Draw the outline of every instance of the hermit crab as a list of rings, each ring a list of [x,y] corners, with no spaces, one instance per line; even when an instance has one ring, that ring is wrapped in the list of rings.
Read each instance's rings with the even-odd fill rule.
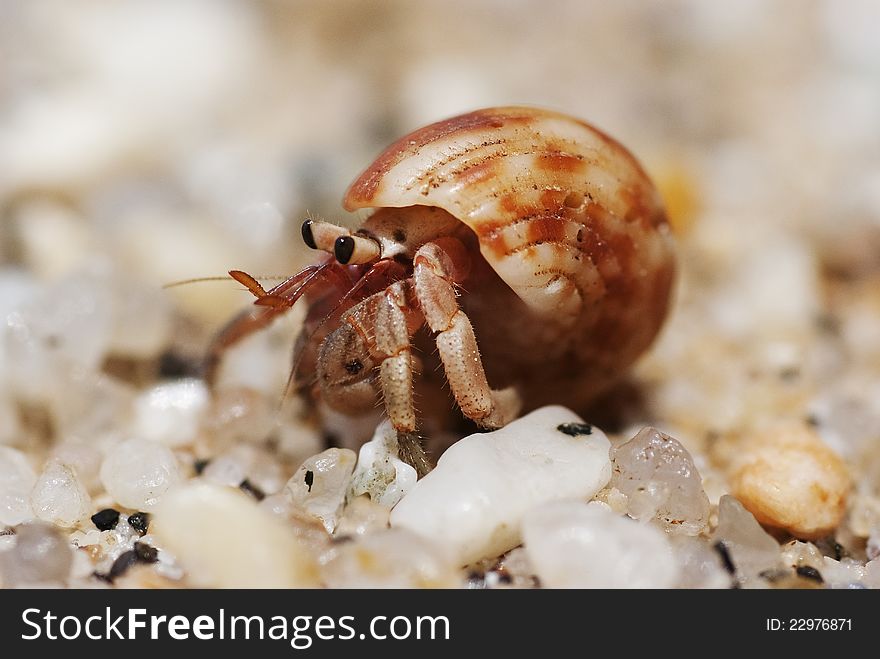
[[[425,362],[438,360],[460,413],[485,428],[501,427],[522,411],[553,402],[579,409],[620,376],[655,338],[667,313],[675,269],[673,241],[659,195],[638,162],[620,143],[584,122],[556,112],[524,107],[503,107],[480,110],[435,123],[410,133],[387,148],[350,186],[343,201],[347,211],[372,211],[355,232],[318,220],[306,220],[301,229],[304,242],[327,256],[269,290],[241,270],[229,273],[256,296],[255,306],[229,323],[215,338],[210,355],[215,362],[229,345],[264,326],[305,296],[309,310],[295,349],[293,383],[323,404],[344,414],[361,414],[381,401],[400,441],[401,453],[423,470],[427,467],[416,434],[420,426],[413,385],[434,375]]]

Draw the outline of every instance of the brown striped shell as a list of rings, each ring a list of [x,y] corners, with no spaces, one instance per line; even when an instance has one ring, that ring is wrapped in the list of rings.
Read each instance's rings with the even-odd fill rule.
[[[499,327],[499,313],[509,308],[508,300],[470,300],[468,310],[477,326],[495,323],[487,337],[478,336],[489,376],[513,381],[541,368],[566,392],[574,385],[588,398],[627,367],[652,341],[666,317],[675,270],[673,242],[658,193],[635,158],[618,142],[583,122],[559,113],[535,108],[507,107],[481,110],[435,123],[405,136],[387,148],[350,187],[343,202],[346,210],[430,206],[442,208],[469,227],[477,237],[482,257],[523,303],[523,312],[504,327]],[[540,386],[536,398],[552,397],[552,387]],[[470,298],[481,292],[469,289]]]

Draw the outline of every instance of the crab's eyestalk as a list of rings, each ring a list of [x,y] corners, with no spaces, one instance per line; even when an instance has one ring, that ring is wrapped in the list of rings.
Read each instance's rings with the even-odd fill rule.
[[[344,265],[357,265],[370,263],[379,259],[382,251],[379,242],[375,239],[360,235],[351,235],[347,229],[327,222],[308,219],[304,222],[301,229],[303,240],[310,248],[327,252],[333,255],[338,263]]]
[[[373,239],[357,235],[350,235],[348,236],[341,236],[337,238],[334,244],[334,256],[339,263],[345,265],[349,264],[354,265],[364,264],[372,262],[378,259],[381,255],[381,248],[379,243]]]
[[[334,254],[334,244],[337,238],[350,234],[345,228],[323,221],[311,219],[304,221],[301,230],[303,240],[308,247]]]

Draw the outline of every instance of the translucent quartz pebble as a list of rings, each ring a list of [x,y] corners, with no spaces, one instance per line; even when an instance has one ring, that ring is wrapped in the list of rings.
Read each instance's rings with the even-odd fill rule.
[[[306,460],[286,484],[284,491],[292,504],[306,513],[320,520],[328,533],[332,533],[335,527],[346,497],[356,459],[354,452],[348,449],[331,448]]]
[[[415,485],[418,477],[415,469],[398,458],[398,449],[396,432],[387,418],[378,426],[372,439],[361,446],[358,456],[358,460],[352,478],[350,491],[353,498],[362,494],[368,494],[373,501],[390,509]]]
[[[682,535],[668,535],[674,555],[680,567],[679,579],[675,587],[690,589],[702,588],[707,589],[727,588],[731,586],[731,576],[724,567],[720,555],[705,538]]]
[[[108,452],[101,466],[100,477],[108,494],[119,504],[137,510],[143,510],[151,507],[174,485],[181,479],[177,459],[170,449],[157,442],[138,439],[129,439],[118,444]]]
[[[78,479],[91,494],[95,494],[101,486],[99,472],[102,460],[102,455],[98,449],[90,445],[78,442],[67,442],[56,447],[52,451],[50,459],[69,465],[75,469]]]
[[[312,587],[317,585],[317,570],[307,551],[285,522],[263,509],[248,495],[228,488],[197,482],[176,489],[168,494],[153,511],[152,532],[186,569],[188,581],[195,586],[225,588],[285,588]]]
[[[36,474],[23,453],[10,447],[0,446],[0,525],[14,526],[33,518],[33,512],[30,503],[30,494],[36,481]]]
[[[91,512],[91,499],[85,487],[80,481],[74,468],[56,460],[48,462],[35,484],[30,497],[32,509],[38,518],[61,527],[72,528],[88,517]]]
[[[724,552],[729,556],[736,570],[737,578],[745,585],[754,585],[761,572],[777,570],[781,564],[780,546],[760,525],[751,513],[746,510],[740,502],[730,495],[725,495],[720,498],[718,513],[718,524],[712,539],[714,544],[722,543]]]
[[[863,588],[868,584],[864,583],[867,573],[866,566],[853,558],[845,557],[838,561],[830,557],[825,556],[823,560],[823,566],[819,569],[824,581],[829,588],[840,589]]]
[[[249,444],[240,444],[215,457],[210,460],[201,475],[206,480],[217,484],[235,487],[241,486],[244,481],[264,495],[274,494],[282,490],[286,482],[282,469],[278,462],[277,457],[269,452]]]
[[[528,511],[546,501],[568,498],[589,499],[606,485],[611,475],[610,443],[602,431],[585,423],[574,413],[560,406],[548,406],[535,411],[499,430],[471,435],[457,442],[441,456],[435,469],[417,483],[391,512],[391,527],[407,528],[420,534],[448,552],[454,561],[465,564],[487,557],[497,556],[520,543],[520,521]]]
[[[246,476],[245,466],[242,461],[231,455],[223,455],[212,459],[205,468],[201,475],[203,479],[214,484],[232,487],[237,487],[245,480]]]
[[[65,538],[54,526],[39,521],[22,525],[17,528],[15,547],[0,554],[0,565],[3,575],[3,582],[6,587],[25,586],[41,584],[52,585],[60,585],[66,581],[70,572],[73,556],[73,552]]]
[[[523,520],[522,531],[524,545],[530,561],[542,585],[551,588],[668,588],[674,586],[678,578],[679,568],[666,535],[655,527],[641,524],[611,511],[605,504],[568,500],[547,503],[532,510]]]
[[[784,564],[793,568],[804,567],[811,567],[821,572],[824,561],[824,557],[820,550],[812,543],[793,540],[782,547],[781,557]]]
[[[443,552],[438,551],[430,542],[408,531],[401,529],[388,529],[358,537],[353,541],[334,546],[329,553],[332,557],[326,560],[321,573],[323,581],[330,587],[359,588],[432,588],[453,587],[459,584],[460,575],[456,567]]]
[[[690,535],[698,535],[708,523],[709,511],[709,500],[703,489],[701,476],[694,464],[692,457],[679,441],[651,427],[646,427],[630,440],[613,450],[613,471],[610,486],[627,496],[627,513],[635,519],[642,521],[656,520],[669,532]]]
[[[19,309],[7,315],[4,339],[8,373],[20,395],[39,400],[53,390],[52,385],[58,366],[75,367],[87,371],[97,370],[107,350],[111,327],[110,296],[102,277],[95,272],[81,272],[64,278],[54,285],[41,288]]]
[[[142,393],[135,402],[135,417],[132,428],[133,434],[144,439],[156,441],[174,447],[185,446],[194,441],[198,433],[202,416],[208,405],[209,393],[206,384],[200,379],[188,378],[157,385]]]

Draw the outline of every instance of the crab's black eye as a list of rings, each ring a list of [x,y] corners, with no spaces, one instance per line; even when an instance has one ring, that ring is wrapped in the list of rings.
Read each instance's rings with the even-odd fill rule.
[[[337,261],[341,264],[347,264],[351,258],[355,248],[355,240],[350,236],[339,236],[334,243],[334,254]]]
[[[317,249],[312,230],[313,220],[307,220],[303,222],[301,229],[302,237],[304,242],[309,248],[313,249]]]

